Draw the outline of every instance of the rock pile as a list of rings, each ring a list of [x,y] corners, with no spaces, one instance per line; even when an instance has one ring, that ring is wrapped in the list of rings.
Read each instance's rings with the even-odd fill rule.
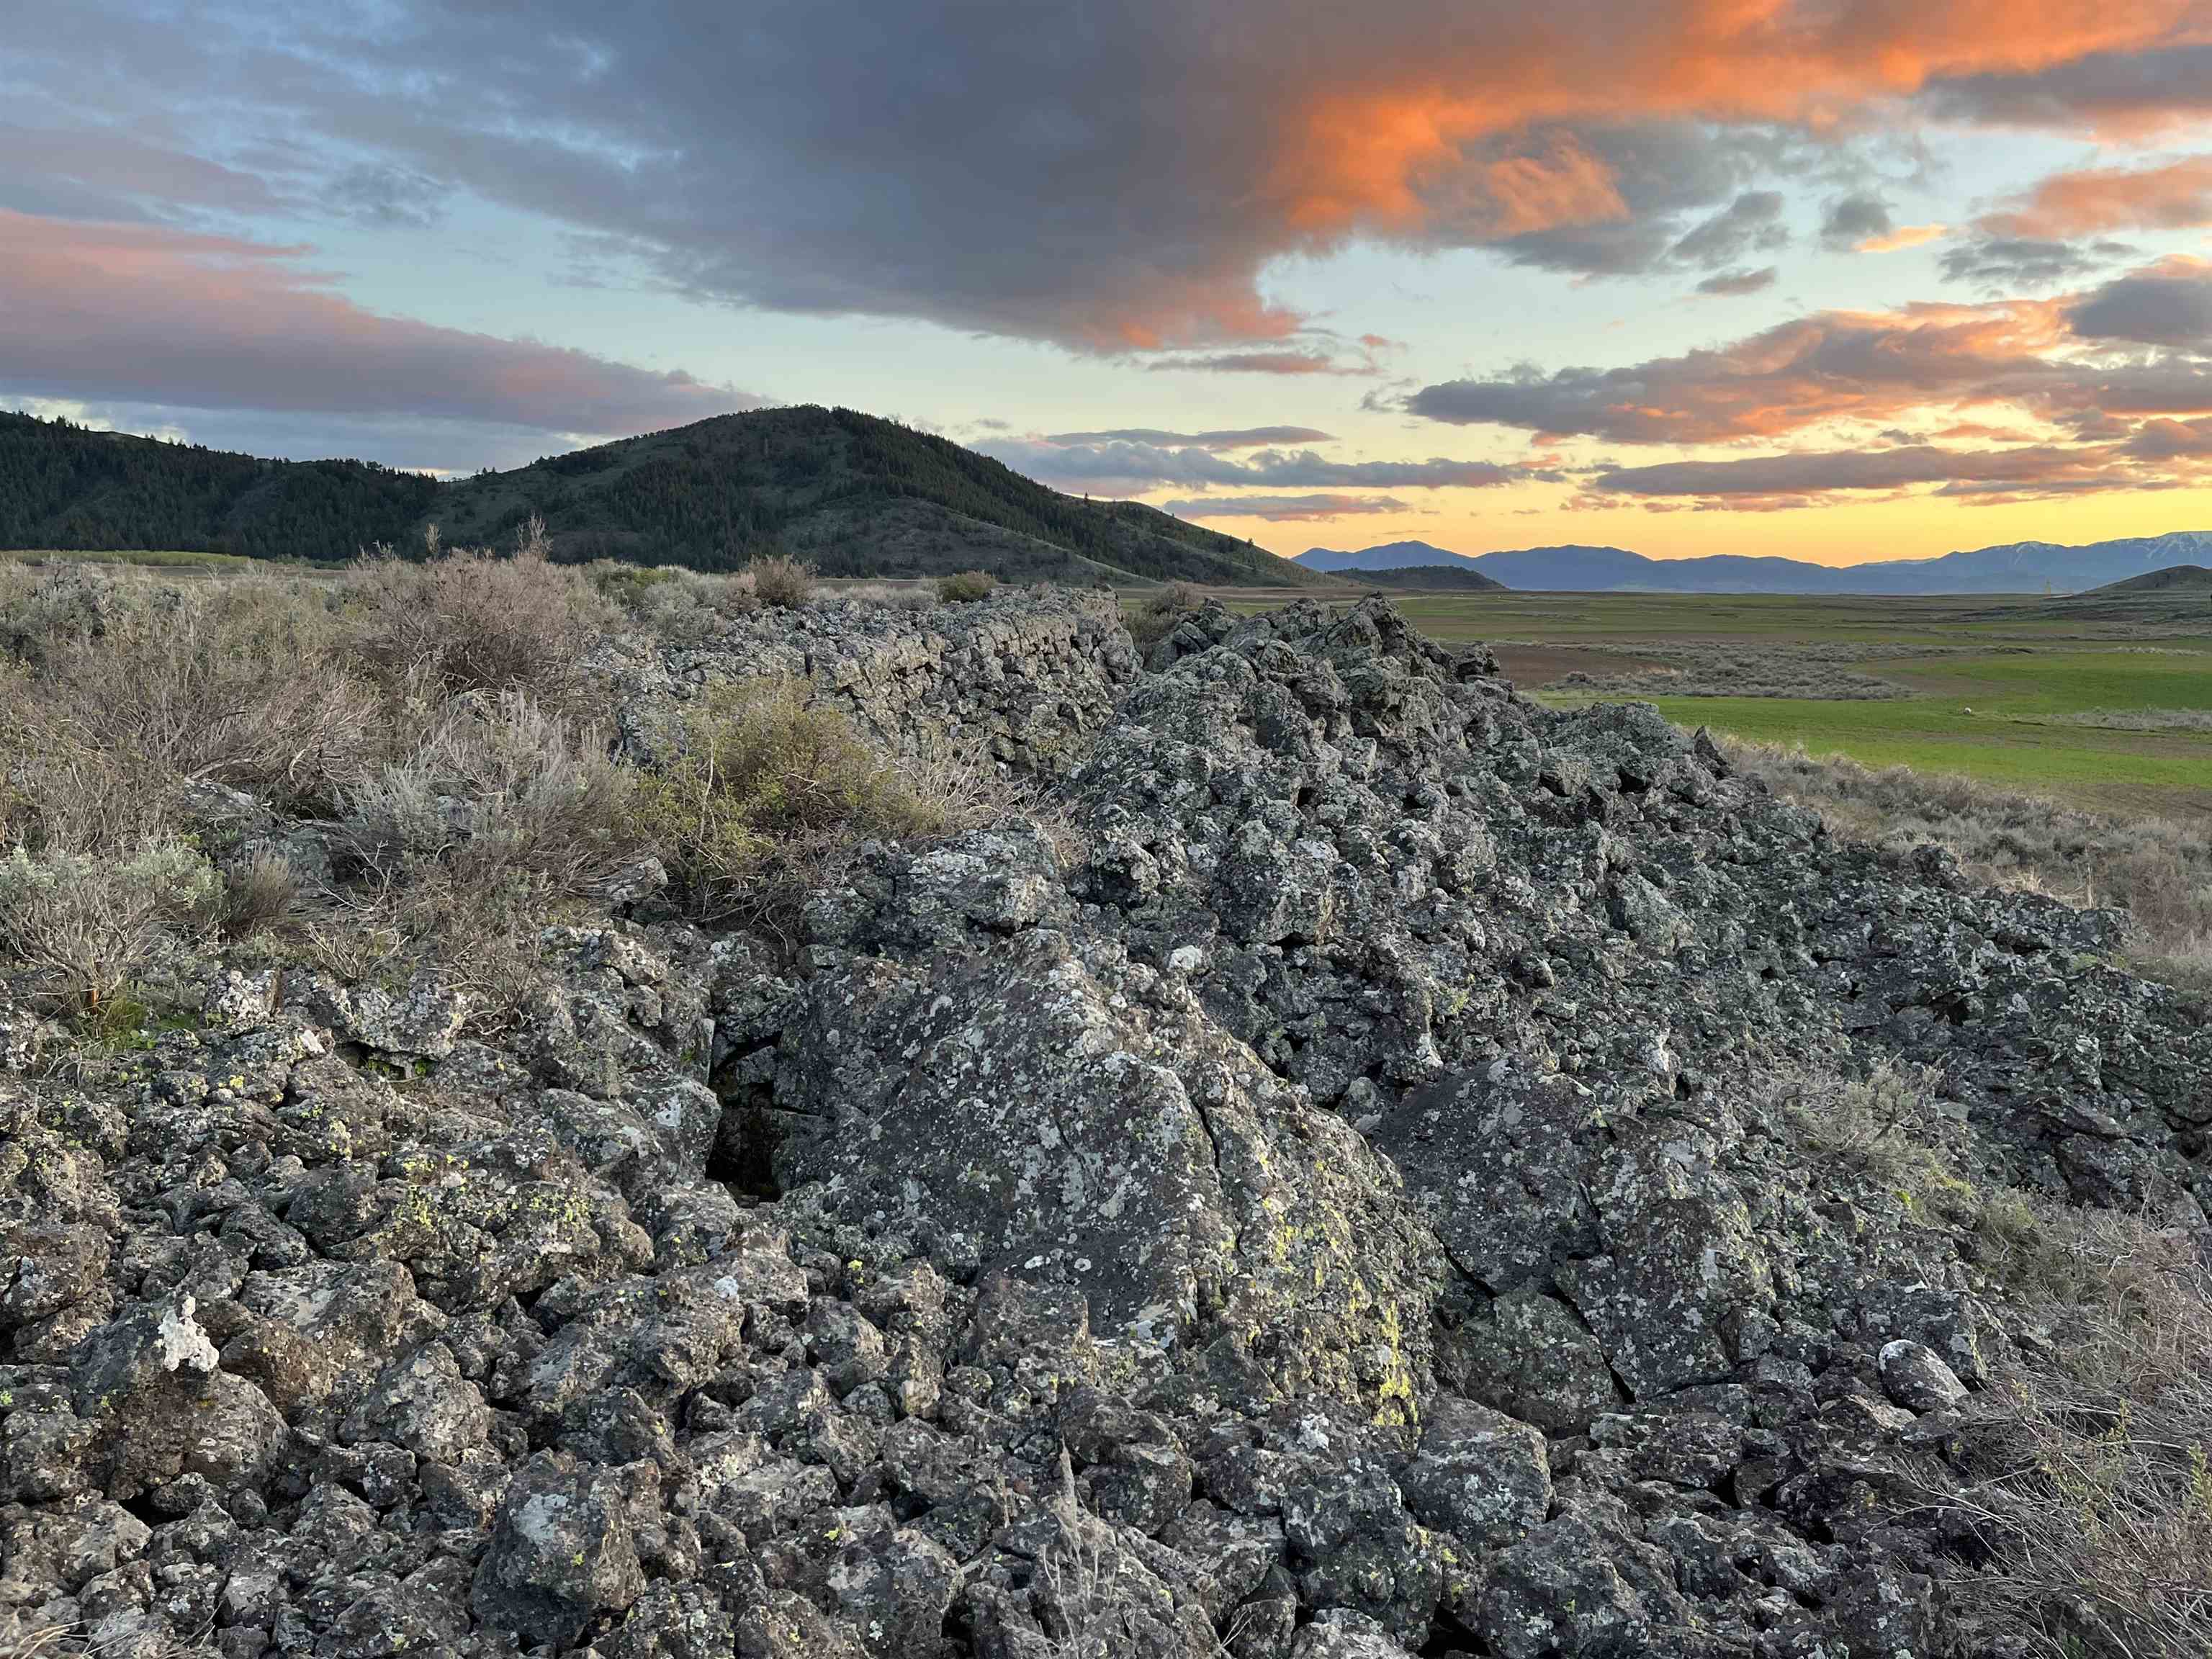
[[[675,651],[631,638],[610,641],[595,664],[611,683],[624,736],[635,750],[649,752],[656,716],[710,686],[760,676],[809,681],[822,701],[847,713],[875,739],[896,750],[951,741],[1026,772],[1054,776],[1070,768],[1089,737],[1107,723],[1139,667],[1111,593],[1007,588],[979,603],[947,604],[922,611],[830,597],[799,611],[775,608],[736,620],[709,642]]]
[[[1085,603],[1007,594],[957,613],[850,623],[621,667],[633,709],[724,672],[803,672],[892,736],[952,717],[987,728],[1002,758],[1055,776],[1085,851],[1018,823],[923,849],[875,847],[809,906],[802,957],[633,916],[545,935],[561,988],[496,1047],[470,1036],[460,987],[349,988],[309,971],[217,974],[202,1028],[164,1034],[131,1079],[82,1087],[1,1043],[0,1101],[0,1637],[67,1625],[120,1655],[601,1655],[603,1659],[1493,1655],[1923,1655],[1935,1650],[1956,1563],[1937,1516],[1955,1413],[2017,1335],[1966,1235],[1808,1150],[1781,1069],[1862,1076],[1881,1063],[1942,1067],[1945,1146],[1958,1171],[2100,1206],[2211,1193],[2212,1038],[2169,994],[2115,970],[2113,919],[1967,887],[1938,854],[1900,860],[1837,841],[1641,707],[1552,714],[1516,698],[1483,651],[1441,651],[1378,604],[1188,622],[1139,676],[1127,640]]]

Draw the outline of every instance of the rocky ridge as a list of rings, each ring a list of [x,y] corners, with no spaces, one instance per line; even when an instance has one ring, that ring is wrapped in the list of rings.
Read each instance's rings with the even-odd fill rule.
[[[165,1032],[128,1072],[81,1081],[52,1066],[27,1012],[0,1006],[0,1636],[68,1627],[114,1654],[862,1656],[1600,1655],[1904,1656],[1939,1650],[1973,1561],[1944,1516],[1960,1413],[2013,1346],[2039,1340],[1984,1271],[1972,1234],[1857,1170],[1811,1157],[1787,1078],[1934,1067],[1952,1177],[2103,1206],[2211,1203],[2212,1036],[2173,994],[2115,969],[2116,918],[1968,887],[1937,852],[1895,858],[1837,840],[1641,706],[1553,714],[1516,697],[1485,652],[1437,648],[1379,603],[1187,620],[1142,672],[1111,615],[1079,599],[1006,592],[975,606],[756,618],[696,653],[611,647],[601,666],[638,745],[659,708],[725,675],[800,673],[896,748],[959,720],[1009,765],[1050,778],[1074,836],[1013,821],[937,847],[872,846],[810,903],[799,957],[636,911],[544,936],[550,988],[518,1032],[483,1041],[456,985],[349,986],[314,972],[212,969],[198,1027]]]

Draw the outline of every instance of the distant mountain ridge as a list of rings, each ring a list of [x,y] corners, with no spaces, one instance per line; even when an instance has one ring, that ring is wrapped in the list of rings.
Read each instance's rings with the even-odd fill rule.
[[[794,405],[726,416],[448,483],[354,461],[280,462],[0,412],[0,548],[216,550],[318,561],[343,560],[377,543],[417,546],[425,526],[438,523],[447,545],[507,545],[532,514],[543,517],[561,558],[608,556],[709,569],[737,568],[760,554],[794,553],[830,576],[929,576],[980,568],[1008,580],[1338,587],[1337,582],[1260,548],[1132,501],[1092,501],[1060,494],[943,438],[853,410]]]
[[[1617,547],[1570,545],[1514,550],[1468,556],[1415,540],[1349,551],[1315,548],[1294,561],[1318,571],[1345,572],[1415,565],[1466,567],[1521,590],[1929,595],[2079,591],[2212,557],[2212,531],[2184,531],[2075,546],[2033,540],[1953,553],[1931,559],[1875,562],[1850,567],[1832,567],[1777,556],[1714,556],[1680,560],[1656,560]]]

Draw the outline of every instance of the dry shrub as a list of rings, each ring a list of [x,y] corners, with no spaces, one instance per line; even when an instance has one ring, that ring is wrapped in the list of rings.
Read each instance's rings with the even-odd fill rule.
[[[82,632],[50,641],[27,718],[44,724],[51,747],[97,752],[123,763],[145,788],[157,788],[161,779],[214,781],[287,804],[327,804],[337,783],[363,761],[379,735],[377,702],[370,690],[331,659],[326,620],[318,598],[289,583],[240,576],[179,589],[149,585],[109,595],[98,633]]]
[[[1138,603],[1124,606],[1125,623],[1136,644],[1147,648],[1166,636],[1185,616],[1200,608],[1204,596],[1192,585],[1178,582],[1152,592]]]
[[[471,994],[477,1029],[502,1027],[520,1017],[545,978],[538,941],[542,930],[585,901],[601,899],[647,854],[636,830],[633,772],[612,761],[599,732],[512,690],[496,697],[460,697],[444,706],[410,752],[368,774],[348,794],[333,852],[348,879],[334,895],[332,913],[313,920],[301,931],[300,947],[323,969],[349,980],[398,978],[433,964],[447,983]]]
[[[1981,1569],[1954,1583],[1951,1605],[1969,1651],[2038,1652],[2064,1659],[2200,1659],[2212,1650],[2212,1266],[2200,1212],[2184,1204],[2169,1225],[2121,1212],[2075,1208],[2003,1188],[1978,1190],[1958,1176],[1939,1145],[1935,1073],[1882,1065],[1858,1083],[1814,1073],[1770,1079],[1766,1090],[1814,1166],[1891,1189],[1920,1218],[1972,1231],[1974,1261],[2003,1302],[2020,1343],[1990,1357],[1991,1382],[1970,1401],[1950,1483],[1926,1489],[1923,1498],[1977,1537]]]
[[[978,569],[941,576],[934,583],[935,594],[939,602],[949,604],[978,602],[987,599],[998,586],[997,579],[988,573]]]
[[[665,568],[647,568],[599,560],[586,569],[596,590],[620,607],[643,629],[665,643],[695,646],[715,636],[732,621],[760,611],[763,602],[750,571],[722,576]]]
[[[770,920],[821,877],[840,852],[870,838],[899,839],[947,834],[967,823],[975,772],[950,758],[931,763],[888,757],[865,740],[841,712],[808,703],[805,683],[763,679],[718,688],[678,718],[664,761],[640,781],[637,822],[665,858],[686,901],[701,915]]]
[[[0,562],[0,655],[39,666],[55,646],[99,631],[112,594],[128,579],[75,562],[35,567],[12,561]]]
[[[816,584],[816,574],[812,567],[788,556],[779,555],[754,558],[741,574],[750,577],[759,599],[763,605],[794,609],[804,607],[812,597]]]
[[[52,711],[24,690],[21,699],[0,709],[0,847],[23,845],[34,849],[50,846],[82,851],[108,851],[138,846],[168,831],[177,817],[178,786],[151,758],[134,753],[91,750],[58,735]],[[0,674],[0,696],[13,689]]]
[[[462,895],[485,895],[523,883],[546,897],[592,896],[637,861],[641,847],[632,828],[634,775],[611,760],[600,733],[510,690],[494,698],[460,698],[445,706],[410,752],[370,772],[348,792],[340,823],[342,848],[361,868],[385,886],[441,884]]]
[[[172,841],[150,841],[127,854],[87,853],[49,847],[35,854],[19,843],[0,864],[0,948],[32,970],[40,996],[55,1005],[79,1011],[96,1011],[131,980],[145,972],[171,940],[207,929],[219,913],[222,884],[212,866],[198,852]]]
[[[551,563],[542,525],[533,518],[514,556],[503,558],[485,550],[459,550],[412,563],[382,552],[356,567],[347,587],[350,624],[344,641],[348,653],[390,688],[424,676],[448,694],[522,690],[543,704],[572,706],[587,683],[582,659],[592,645],[614,625],[617,612],[579,569]]]
[[[1815,1165],[1888,1190],[1915,1212],[1968,1221],[1978,1212],[1974,1190],[1954,1173],[1943,1155],[1928,1139],[1941,1116],[1935,1103],[1942,1079],[1937,1070],[1881,1060],[1860,1079],[1808,1069],[1780,1068],[1765,1074],[1762,1091],[1777,1104],[1795,1140]]]
[[[2033,1206],[2015,1198],[2008,1243],[1992,1265],[2045,1324],[2049,1336],[2002,1365],[1974,1417],[1968,1444],[1978,1480],[1958,1504],[1995,1560],[1973,1583],[1967,1610],[1978,1624],[2057,1659],[2199,1659],[2212,1650],[2212,1273],[2198,1224],[2161,1227],[2137,1216]]]

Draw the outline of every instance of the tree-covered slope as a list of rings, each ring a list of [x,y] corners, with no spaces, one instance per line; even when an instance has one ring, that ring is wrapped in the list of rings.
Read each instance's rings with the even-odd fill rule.
[[[431,509],[441,487],[430,477],[348,459],[286,463],[0,412],[0,547],[73,550],[174,549],[235,553],[262,557],[346,558],[374,542],[404,539]]]

